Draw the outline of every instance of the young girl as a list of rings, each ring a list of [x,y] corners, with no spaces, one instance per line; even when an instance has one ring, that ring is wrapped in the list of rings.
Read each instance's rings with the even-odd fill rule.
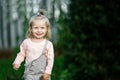
[[[50,77],[52,70],[54,59],[54,51],[52,42],[47,39],[51,36],[50,35],[51,32],[50,25],[48,18],[44,16],[44,15],[43,11],[38,11],[38,14],[34,16],[30,19],[28,33],[28,37],[24,40],[20,46],[20,52],[18,53],[16,58],[14,62],[13,63],[13,68],[17,71],[20,66],[20,65],[24,60],[25,58],[25,67],[24,76],[24,80],[50,80]],[[41,69],[43,70],[38,70]],[[45,57],[43,56],[45,55]],[[44,53],[45,51],[45,54]]]

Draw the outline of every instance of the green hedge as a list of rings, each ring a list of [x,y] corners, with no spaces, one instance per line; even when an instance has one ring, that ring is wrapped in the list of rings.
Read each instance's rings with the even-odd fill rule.
[[[64,55],[65,59],[65,69],[67,69],[67,71],[71,76],[68,77],[67,80],[119,80],[120,78],[120,57],[119,59],[120,53],[120,48],[119,50],[120,44],[120,36],[119,38],[120,30],[119,24],[120,20],[120,11],[119,13],[120,5],[120,1],[118,0],[106,0],[108,1],[102,0],[70,0],[70,4],[68,6],[68,15],[65,15],[63,14],[60,19],[59,22],[61,25],[60,37],[58,42],[57,47],[58,50],[61,55]]]

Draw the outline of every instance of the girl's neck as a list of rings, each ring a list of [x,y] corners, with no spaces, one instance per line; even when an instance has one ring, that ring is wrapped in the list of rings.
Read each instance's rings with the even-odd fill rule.
[[[31,41],[34,42],[38,43],[43,41],[44,40],[46,39],[44,38],[39,39],[33,38],[31,38]]]

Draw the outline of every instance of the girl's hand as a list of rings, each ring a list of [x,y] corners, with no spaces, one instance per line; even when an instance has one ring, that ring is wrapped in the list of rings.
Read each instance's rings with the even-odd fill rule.
[[[19,69],[19,65],[17,64],[13,64],[13,68],[14,70],[18,70]]]
[[[44,73],[42,78],[44,78],[41,80],[49,80],[50,74]]]

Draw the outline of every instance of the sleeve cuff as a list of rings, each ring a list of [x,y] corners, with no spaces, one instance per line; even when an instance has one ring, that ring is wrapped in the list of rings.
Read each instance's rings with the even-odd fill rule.
[[[51,75],[51,71],[47,70],[45,70],[45,74],[46,73]]]

